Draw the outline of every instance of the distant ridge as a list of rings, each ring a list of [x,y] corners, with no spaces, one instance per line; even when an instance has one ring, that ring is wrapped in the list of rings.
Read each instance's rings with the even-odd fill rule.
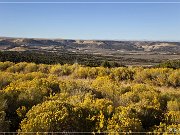
[[[61,49],[63,49],[75,52],[78,51],[89,53],[102,53],[111,51],[112,52],[141,52],[162,53],[175,54],[179,54],[180,50],[180,42],[176,42],[172,41],[169,42],[165,41],[137,41],[131,40],[133,41],[128,41],[122,40],[124,41],[106,40],[84,40],[64,39],[57,39],[37,38],[24,38],[4,37],[0,37],[0,42],[1,50],[6,50],[11,49],[11,50],[15,47],[19,47],[26,46],[26,49],[22,49],[25,50],[31,50],[32,46],[37,49],[41,50],[43,46],[47,46],[45,47],[51,46],[52,49],[54,46],[54,51],[58,51],[57,47],[61,47]]]
[[[153,40],[143,39],[139,40],[135,39],[80,39],[66,38],[42,38],[38,37],[40,38],[32,37],[10,37],[6,36],[8,37],[4,36],[0,36],[0,39],[4,38],[5,39],[29,39],[44,40],[82,40],[86,41],[90,40],[97,41],[137,41],[141,42],[139,41],[145,42],[143,41],[150,42],[180,42],[180,40]]]

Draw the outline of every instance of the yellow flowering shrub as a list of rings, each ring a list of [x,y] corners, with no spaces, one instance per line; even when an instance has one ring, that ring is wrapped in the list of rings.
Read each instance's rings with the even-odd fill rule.
[[[36,134],[43,134],[39,132],[91,132],[92,134],[96,132],[105,132],[111,134],[120,134],[120,132],[157,132],[164,132],[172,134],[178,131],[180,120],[180,100],[179,69],[163,68],[124,67],[110,68],[106,67],[88,67],[80,65],[76,63],[72,65],[65,64],[63,65],[57,64],[53,65],[39,64],[23,62],[18,63],[4,62],[0,62],[0,131],[19,131],[19,135],[23,132],[36,132]]]

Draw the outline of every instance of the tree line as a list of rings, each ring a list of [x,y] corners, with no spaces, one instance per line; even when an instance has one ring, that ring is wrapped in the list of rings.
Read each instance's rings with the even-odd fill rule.
[[[104,56],[87,54],[76,53],[68,52],[55,53],[49,52],[35,52],[29,51],[23,52],[5,51],[4,52],[0,52],[0,61],[4,62],[7,61],[18,63],[19,62],[33,62],[37,64],[72,64],[76,63],[87,66],[94,67],[102,66],[107,67],[119,67],[124,66],[121,62],[111,61],[113,60],[108,60],[108,58]]]

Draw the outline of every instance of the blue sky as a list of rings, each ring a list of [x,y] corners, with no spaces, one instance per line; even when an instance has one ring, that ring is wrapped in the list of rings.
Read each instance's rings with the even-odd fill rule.
[[[4,4],[0,3],[0,36],[17,37],[26,37],[33,38],[31,37],[42,38],[53,38],[76,39],[97,39],[130,40],[176,40],[180,41],[180,4],[154,4],[113,4]],[[0,0],[0,2],[7,1],[11,2],[20,1],[24,1],[22,0]],[[96,1],[94,0],[67,0],[70,1]],[[157,0],[160,2],[166,2],[169,0]],[[95,0],[100,2],[105,1],[111,1],[109,0]],[[38,0],[39,2],[44,1],[51,1],[49,0]],[[133,2],[138,1],[136,0],[128,0]],[[55,1],[64,1],[62,0],[52,0]],[[122,1],[120,0],[112,0],[115,1]],[[142,2],[143,0],[137,0]],[[173,0],[179,2],[179,0]],[[36,1],[34,0],[28,0],[31,1]]]

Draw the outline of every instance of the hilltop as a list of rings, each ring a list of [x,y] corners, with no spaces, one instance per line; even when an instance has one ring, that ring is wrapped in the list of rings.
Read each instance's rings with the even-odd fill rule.
[[[12,49],[18,47],[24,47],[29,50],[33,48],[40,49],[38,50],[57,51],[58,53],[58,50],[63,48],[68,50],[71,49],[71,51],[79,51],[91,53],[96,52],[103,53],[103,51],[110,52],[128,52],[141,52],[162,53],[167,53],[171,54],[171,53],[175,54],[180,52],[180,42],[176,42],[158,41],[129,41],[99,40],[80,40],[60,39],[47,39],[27,38],[8,38],[2,37],[1,39],[0,37],[0,42],[1,50],[7,50]],[[49,45],[49,48],[44,48],[45,46],[48,47]]]
[[[49,39],[27,38],[14,38],[0,37],[0,50],[3,51],[9,51],[26,52],[49,53],[54,53],[58,55],[61,55],[65,53],[68,54],[87,54],[95,56],[99,56],[106,57],[106,59],[111,57],[110,61],[114,60],[113,61],[125,63],[127,65],[152,65],[156,63],[158,63],[165,60],[180,59],[180,42],[157,41],[125,41],[103,40],[83,40],[61,39]]]

